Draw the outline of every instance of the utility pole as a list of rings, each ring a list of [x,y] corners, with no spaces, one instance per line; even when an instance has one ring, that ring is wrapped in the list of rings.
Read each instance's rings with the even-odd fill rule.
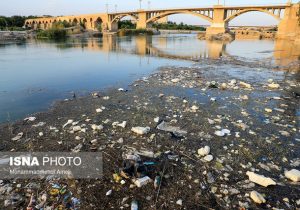
[[[148,10],[152,9],[151,8],[151,1],[148,1]]]
[[[140,11],[142,8],[142,0],[139,0],[140,7]]]
[[[115,4],[115,11],[117,14],[117,4]]]

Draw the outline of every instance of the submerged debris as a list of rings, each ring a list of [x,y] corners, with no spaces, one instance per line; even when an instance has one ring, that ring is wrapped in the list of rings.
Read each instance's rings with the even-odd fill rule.
[[[184,136],[188,133],[186,132],[188,131],[182,130],[178,127],[172,126],[167,123],[164,121],[160,123],[157,127],[157,129],[164,131],[170,132],[177,136]]]

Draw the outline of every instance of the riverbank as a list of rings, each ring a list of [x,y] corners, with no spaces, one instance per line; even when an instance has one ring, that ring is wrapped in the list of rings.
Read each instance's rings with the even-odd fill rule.
[[[29,33],[26,31],[0,31],[0,42],[1,42],[5,43],[3,42],[20,41],[24,41],[30,37],[31,37],[30,33]]]
[[[226,59],[204,60],[190,67],[164,67],[152,75],[138,80],[128,87],[116,87],[105,92],[94,93],[87,97],[71,99],[59,102],[50,111],[36,114],[33,121],[21,121],[11,124],[1,124],[0,135],[2,140],[1,151],[72,151],[75,147],[79,151],[103,151],[104,177],[98,180],[76,180],[69,190],[81,201],[81,209],[115,209],[128,208],[133,200],[138,200],[139,209],[260,209],[264,208],[295,209],[300,207],[300,192],[299,183],[292,182],[284,176],[285,170],[298,169],[300,165],[299,152],[299,74],[297,65],[293,71],[282,73],[281,69],[259,62],[245,62]],[[116,182],[116,175],[122,167],[123,157],[131,152],[139,153],[143,161],[153,161],[155,165],[147,174],[153,181],[158,174],[162,177],[160,189],[154,188],[152,182],[138,189],[130,179],[123,178],[123,184]],[[11,199],[15,199],[14,205],[25,208],[29,204],[30,197],[25,186],[30,183],[41,186],[31,190],[36,197],[41,197],[37,193],[44,190],[47,194],[51,188],[47,181],[29,180],[12,180],[2,182],[1,208],[11,208]],[[249,180],[248,171],[269,177],[276,181],[276,186],[263,187]],[[266,201],[262,204],[257,204],[249,197],[252,191],[258,191]],[[151,128],[140,136],[131,130],[138,126]],[[44,205],[54,205],[50,195]],[[197,150],[209,145],[209,150],[205,149],[200,151]],[[63,127],[71,119],[74,123]],[[20,138],[12,140],[19,134]],[[10,191],[2,190],[11,187]]]

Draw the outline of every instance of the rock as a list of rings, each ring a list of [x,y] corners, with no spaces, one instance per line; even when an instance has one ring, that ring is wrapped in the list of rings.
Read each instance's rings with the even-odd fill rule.
[[[176,79],[172,79],[171,82],[176,83],[177,83],[181,80],[178,78],[174,78]]]
[[[241,82],[239,83],[241,87],[250,89],[252,86],[250,84],[243,82]]]
[[[208,118],[208,121],[210,125],[214,125],[215,123],[215,121],[211,119]]]
[[[191,107],[191,110],[195,111],[199,109],[200,108],[194,105]]]
[[[150,127],[132,127],[131,131],[137,134],[142,135],[146,134],[150,132]]]
[[[98,131],[103,130],[104,127],[101,125],[92,124],[91,127],[94,131]]]
[[[116,141],[121,144],[125,141],[123,140],[125,139],[121,138]]]
[[[212,82],[208,82],[207,85],[209,88],[218,88],[218,83],[214,81],[210,81]]]
[[[23,132],[21,132],[17,134],[18,135],[13,138],[10,140],[16,141],[20,140],[23,136]]]
[[[221,131],[215,131],[215,135],[220,136],[218,137],[222,137],[226,135]]]
[[[96,92],[94,92],[93,94],[92,92],[92,97],[95,98],[100,98],[100,93]]]
[[[211,162],[213,160],[213,156],[212,155],[208,155],[203,158],[203,159],[208,162]]]
[[[64,124],[63,127],[64,128],[68,125],[73,123],[75,121],[71,120],[68,120],[67,123]]]
[[[223,90],[227,89],[227,84],[226,83],[222,83],[220,88]]]
[[[176,204],[182,206],[183,202],[182,199],[180,199],[176,201]]]
[[[240,99],[244,100],[248,100],[250,98],[246,95],[239,96],[240,98]]]
[[[214,41],[212,40],[223,41],[228,41],[230,42],[234,40],[235,38],[234,39],[234,34],[230,33],[220,33],[218,34],[210,35],[206,35],[206,39],[209,40]]]
[[[261,204],[266,202],[266,201],[262,195],[256,191],[251,191],[250,196],[251,199],[256,203]]]
[[[33,127],[41,127],[47,124],[44,122],[40,122],[34,125],[31,126]]]
[[[100,113],[104,111],[100,108],[99,108],[95,110],[97,111],[95,112]]]
[[[210,152],[210,147],[209,146],[205,146],[205,147],[198,149],[198,154],[201,156],[205,156],[209,154]]]
[[[246,174],[248,175],[250,181],[251,181],[262,186],[267,187],[270,185],[276,185],[276,182],[270,178],[266,177],[262,175],[257,174],[253,172],[248,171]]]
[[[236,79],[232,79],[229,84],[232,86],[236,84],[237,83]]]
[[[160,119],[161,118],[158,117],[154,118],[154,122],[158,123]]]
[[[172,126],[167,123],[167,122],[164,121],[160,123],[157,127],[158,130],[167,131],[167,132],[171,132],[175,135],[179,137],[184,136],[188,133],[186,132],[188,131],[182,130],[178,127]]]
[[[32,122],[36,120],[36,117],[28,117],[23,120],[26,121],[29,122],[27,121]]]
[[[110,190],[106,192],[106,196],[110,196],[112,194],[112,190]]]
[[[206,36],[205,38],[206,34],[201,32],[200,31],[197,35],[197,38],[201,40],[205,40],[206,38]]]
[[[125,91],[123,88],[119,88],[118,91],[122,92],[126,92]]]
[[[226,135],[228,135],[232,132],[231,131],[227,129],[223,129],[220,131],[215,131],[215,135],[222,137]]]
[[[277,89],[281,86],[278,84],[272,83],[267,85],[269,86],[268,87],[273,89]]]
[[[39,132],[39,136],[42,137],[44,135],[43,132]]]
[[[146,157],[153,158],[157,158],[160,154],[161,153],[156,153],[156,155],[153,151],[145,150],[141,149],[141,150],[135,152],[136,154]]]
[[[271,113],[272,111],[272,109],[266,108],[265,107],[265,111],[268,113]]]
[[[229,133],[230,135],[231,131],[227,129],[222,129],[221,132],[228,135]]]
[[[127,121],[123,121],[122,123],[117,124],[117,126],[124,128],[126,127],[127,123]]]
[[[289,137],[290,135],[290,133],[286,131],[279,131],[279,133],[283,136]]]
[[[11,203],[12,205],[11,200],[7,200],[9,199],[5,200],[4,201],[4,207],[7,207],[11,205]]]
[[[91,144],[95,144],[99,141],[96,139],[95,139],[91,141]]]
[[[287,178],[293,181],[294,182],[299,182],[300,180],[300,171],[295,169],[291,169],[293,170],[287,171],[285,173],[286,178]]]
[[[81,131],[81,127],[79,126],[75,126],[71,129],[75,132]]]

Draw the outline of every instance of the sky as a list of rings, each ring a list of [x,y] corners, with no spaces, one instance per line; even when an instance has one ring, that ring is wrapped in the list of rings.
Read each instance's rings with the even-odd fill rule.
[[[8,1],[2,1],[0,8],[0,15],[8,16],[17,15],[22,15],[26,16],[31,15],[50,15],[54,16],[63,15],[69,15],[88,14],[106,12],[106,3],[108,6],[108,10],[112,12],[116,11],[127,11],[139,9],[140,4],[139,0],[42,0],[10,0]],[[151,8],[152,9],[167,8],[194,7],[211,6],[217,4],[218,0],[151,0],[142,0],[142,8],[145,9]],[[255,25],[274,25],[278,23],[274,18],[266,14],[258,12],[249,12],[238,17],[231,21],[230,25],[246,25],[250,26]],[[289,0],[225,0],[225,4],[226,5],[252,5],[275,4],[284,4]],[[209,23],[199,18],[189,15],[173,15],[168,17],[170,21],[180,22],[197,25],[206,25]],[[224,0],[219,0],[223,5]],[[295,3],[298,0],[294,0]]]

